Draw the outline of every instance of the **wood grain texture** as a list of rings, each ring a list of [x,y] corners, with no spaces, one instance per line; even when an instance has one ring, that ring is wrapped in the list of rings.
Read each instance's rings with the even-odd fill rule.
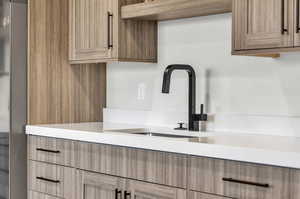
[[[75,184],[72,182],[75,182],[75,169],[73,168],[66,167],[45,163],[33,161],[29,161],[28,166],[28,184],[29,190],[35,191],[67,199],[72,199],[76,196],[74,194],[75,192]],[[38,177],[46,178],[47,179],[60,181],[57,183],[39,179],[37,179]]]
[[[69,166],[74,166],[75,164],[75,142],[76,141],[51,138],[44,137],[38,136],[28,136],[28,159],[33,160],[51,163],[60,165]],[[58,151],[59,153],[48,152],[39,150],[39,149],[43,149],[53,151]]]
[[[115,199],[115,189],[124,190],[124,184],[125,186],[124,180],[119,178],[106,175],[99,174],[85,171],[77,170],[76,173],[76,199],[97,199],[95,198],[104,199]],[[119,197],[120,197],[122,193],[121,193]]]
[[[240,55],[251,56],[268,55],[269,57],[274,55],[276,59],[276,56],[281,53],[292,52],[298,52],[300,51],[300,47],[290,47],[288,48],[277,48],[263,49],[259,49],[241,50],[234,50],[232,51],[232,55]]]
[[[96,144],[80,142],[78,145],[78,152],[76,156],[76,168],[118,176],[134,179],[182,188],[186,188],[187,184],[187,156],[183,155],[152,151],[113,146],[100,144]]]
[[[186,195],[186,190],[183,189],[173,188],[165,186],[148,183],[137,181],[131,180],[127,180],[126,186],[126,190],[131,194],[132,198],[137,199],[165,199],[186,199],[187,193]]]
[[[297,28],[300,28],[300,19],[298,19],[299,20],[299,24],[297,24],[297,18],[298,17],[300,17],[300,13],[299,15],[300,9],[300,1],[298,0],[294,0],[294,23],[295,27],[294,34],[294,46],[295,46],[299,47],[300,45],[300,29],[298,33],[297,31]],[[297,5],[298,3],[299,7],[298,9]],[[296,15],[299,14],[298,16]]]
[[[203,193],[200,192],[190,191],[188,197],[188,199],[230,199],[230,198],[222,196],[215,195],[211,194]]]
[[[76,65],[72,66],[69,64],[68,57],[68,0],[29,0],[29,33],[28,44],[29,48],[28,57],[28,124],[34,124],[84,122],[102,121],[102,108],[105,107],[106,83],[106,68],[105,64]]]
[[[28,199],[60,199],[57,197],[51,196],[43,193],[31,191],[28,191]]]
[[[291,169],[290,176],[290,199],[296,199],[300,198],[300,170],[298,169]]]
[[[70,23],[70,38],[69,55],[71,63],[95,63],[113,61],[125,61],[148,62],[157,62],[157,26],[156,22],[132,21],[122,20],[120,14],[121,5],[126,5],[130,3],[135,3],[143,1],[141,0],[70,0],[70,13],[69,17]]]
[[[198,157],[192,157],[190,160],[189,183],[191,190],[198,191],[242,199],[247,199],[251,198],[260,199],[276,199],[289,198],[289,169],[267,166],[230,161]],[[258,183],[267,183],[271,186],[268,188],[260,187],[229,182],[223,182],[222,177]]]
[[[184,18],[198,16],[202,16],[216,14],[231,12],[232,8],[232,0],[197,0],[193,1],[189,0],[154,0],[156,1],[151,1],[134,4],[123,6],[121,11],[123,19],[129,19],[152,20],[166,20]]]
[[[267,0],[263,1],[259,0],[233,0],[233,50],[258,49],[272,48],[289,47],[293,47],[294,17],[293,12],[294,14],[293,0],[285,0],[283,5],[281,0]],[[282,21],[282,17],[284,17],[284,28],[288,30],[288,33],[282,33],[281,30]],[[284,13],[282,13],[282,6],[284,6]]]
[[[108,25],[109,1],[105,0],[70,0],[69,7],[69,27],[70,25],[69,34],[69,56],[70,60],[94,60],[107,59],[111,57],[111,51],[108,47],[108,34],[110,34],[108,29]]]

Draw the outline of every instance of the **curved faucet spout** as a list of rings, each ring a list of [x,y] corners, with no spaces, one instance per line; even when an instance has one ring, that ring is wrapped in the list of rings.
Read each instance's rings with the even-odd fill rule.
[[[193,89],[195,89],[196,79],[195,71],[194,71],[193,67],[189,65],[177,64],[172,64],[174,65],[170,65],[165,69],[163,78],[163,82],[162,93],[169,93],[170,87],[170,81],[172,73],[175,70],[184,70],[188,73],[189,79],[189,87]],[[193,93],[195,93],[194,91]]]
[[[168,94],[170,90],[170,83],[172,72],[176,70],[183,70],[187,72],[188,73],[189,81],[189,103],[188,108],[189,120],[188,129],[192,131],[199,131],[199,122],[195,121],[195,117],[194,117],[196,110],[196,77],[195,72],[192,66],[188,65],[178,64],[173,64],[175,65],[170,65],[165,69],[163,78],[162,93],[164,93]]]

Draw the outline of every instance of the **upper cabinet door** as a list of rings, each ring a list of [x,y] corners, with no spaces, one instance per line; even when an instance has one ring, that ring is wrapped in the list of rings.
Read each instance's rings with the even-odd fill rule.
[[[294,22],[295,26],[294,26],[295,28],[294,45],[298,47],[300,46],[300,0],[294,0],[295,10],[294,14],[295,18]]]
[[[110,24],[111,16],[109,2],[112,0],[70,0],[69,11],[69,21],[70,25],[69,36],[69,55],[70,61],[79,62],[83,60],[86,62],[93,62],[93,60],[105,59],[110,57],[110,38],[111,22]]]
[[[233,5],[233,42],[234,50],[259,49],[277,48],[284,47],[293,47],[294,23],[293,24],[294,18],[294,0],[234,0]]]

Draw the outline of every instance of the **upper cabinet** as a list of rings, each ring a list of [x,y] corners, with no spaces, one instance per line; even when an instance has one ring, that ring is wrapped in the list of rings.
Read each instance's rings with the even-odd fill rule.
[[[294,47],[300,46],[299,25],[299,0],[233,0],[233,54],[247,54],[260,55],[264,54],[266,55],[288,51],[299,50]]]
[[[123,20],[121,19],[120,12],[121,6],[133,3],[141,2],[144,0],[69,0],[69,7],[69,59],[71,63],[95,63],[113,61],[127,61],[150,62],[157,62],[157,23],[154,21],[136,21]]]
[[[298,47],[300,47],[300,15],[299,17],[300,9],[300,0],[294,0],[294,8],[295,12],[294,10],[295,24],[296,24],[295,28],[294,45]]]

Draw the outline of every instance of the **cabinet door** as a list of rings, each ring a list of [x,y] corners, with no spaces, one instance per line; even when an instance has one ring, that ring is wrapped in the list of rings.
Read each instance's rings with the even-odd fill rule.
[[[293,7],[294,0],[233,0],[233,40],[234,50],[257,49],[262,49],[286,47],[293,47],[294,23],[293,25],[294,17],[294,5]]]
[[[121,191],[123,183],[122,184],[123,181],[119,178],[106,175],[102,175],[100,174],[77,170],[76,173],[77,178],[76,187],[76,199],[113,199],[120,197],[121,197]]]
[[[69,55],[70,61],[85,61],[90,63],[94,60],[108,58],[110,57],[110,42],[109,44],[110,36],[111,24],[110,1],[112,0],[70,0],[69,11],[69,21],[70,25],[69,36],[70,39],[69,44]]]
[[[189,194],[188,199],[232,199],[230,198],[221,196],[209,194],[198,192],[190,191]]]
[[[294,41],[294,45],[298,47],[300,46],[300,0],[294,0],[295,10],[294,14],[295,18],[294,22],[295,26]]]
[[[124,194],[124,199],[186,199],[186,191],[183,189],[169,187],[150,183],[140,182],[141,181],[128,180],[127,183],[126,190],[127,190]]]

